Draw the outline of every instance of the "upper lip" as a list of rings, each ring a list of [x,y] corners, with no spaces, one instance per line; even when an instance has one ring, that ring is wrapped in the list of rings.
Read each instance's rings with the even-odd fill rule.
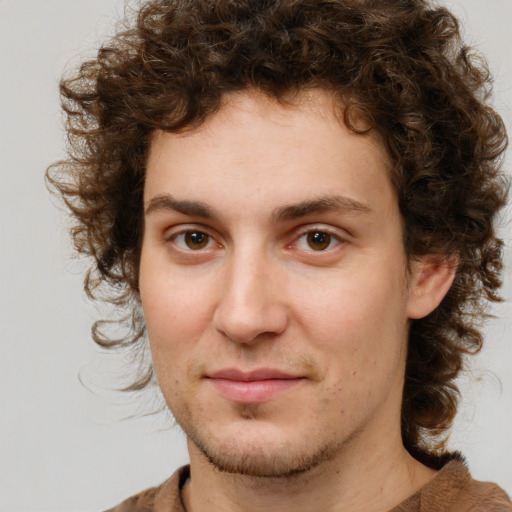
[[[237,381],[243,381],[247,382],[278,379],[287,380],[302,378],[277,369],[264,368],[248,371],[244,371],[237,369],[224,369],[207,374],[206,378],[217,379],[223,379]]]

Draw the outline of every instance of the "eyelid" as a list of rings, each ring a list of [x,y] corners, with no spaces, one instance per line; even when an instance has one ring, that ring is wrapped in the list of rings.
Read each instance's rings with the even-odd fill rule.
[[[347,231],[340,228],[336,228],[328,225],[318,224],[307,224],[297,228],[291,242],[287,244],[286,248],[292,250],[294,249],[303,253],[312,254],[316,257],[321,257],[324,255],[330,254],[344,244],[349,241],[350,235]],[[314,233],[315,232],[320,232],[325,233],[338,242],[333,247],[329,247],[323,250],[305,249],[298,248],[297,245],[302,238],[310,233]]]
[[[323,232],[328,234],[332,236],[341,241],[348,239],[351,235],[346,230],[327,225],[321,224],[307,224],[300,227],[296,229],[296,239],[309,233],[314,232]]]
[[[198,232],[203,233],[209,237],[216,245],[222,247],[223,244],[219,241],[219,235],[212,233],[212,229],[200,224],[181,224],[165,230],[164,237],[165,241],[173,244],[176,249],[185,253],[201,253],[212,249],[212,247],[210,246],[200,249],[195,250],[188,248],[181,247],[175,243],[175,239],[179,236],[192,232]]]

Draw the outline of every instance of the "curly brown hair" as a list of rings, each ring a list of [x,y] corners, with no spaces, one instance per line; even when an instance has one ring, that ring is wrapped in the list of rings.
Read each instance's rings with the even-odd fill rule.
[[[443,452],[446,434],[455,416],[459,391],[454,381],[461,370],[465,355],[477,352],[482,345],[481,324],[488,302],[499,300],[502,241],[495,234],[496,215],[507,199],[507,182],[499,167],[507,141],[503,121],[487,103],[491,82],[486,63],[461,42],[457,19],[444,8],[419,0],[167,0],[146,2],[135,20],[98,51],[97,58],[83,63],[76,74],[60,82],[64,110],[67,115],[68,158],[51,166],[46,174],[51,188],[60,194],[76,219],[71,232],[76,249],[94,260],[84,282],[88,295],[129,311],[127,335],[113,340],[103,329],[105,322],[99,321],[93,326],[93,338],[101,347],[145,347],[145,326],[139,303],[138,274],[143,226],[143,193],[146,158],[154,130],[179,132],[199,125],[218,110],[226,93],[253,87],[280,101],[306,87],[328,88],[339,100],[363,113],[395,162],[391,179],[397,191],[405,228],[404,245],[410,259],[430,254],[457,256],[458,267],[454,284],[438,308],[428,316],[411,324],[402,413],[402,434],[405,447],[418,459],[435,466],[434,455]],[[151,364],[137,373],[135,382],[125,389],[141,389],[154,381]],[[352,108],[345,109],[345,122],[356,132],[350,121]]]

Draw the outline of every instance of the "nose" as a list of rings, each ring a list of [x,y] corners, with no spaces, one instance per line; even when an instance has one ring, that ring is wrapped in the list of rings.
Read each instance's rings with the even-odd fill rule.
[[[275,338],[284,332],[289,322],[289,314],[285,291],[282,286],[283,281],[279,264],[271,262],[268,257],[262,256],[258,257],[254,254],[240,255],[233,254],[226,266],[220,298],[215,311],[213,320],[216,330],[226,337],[239,343],[250,344],[264,339]]]

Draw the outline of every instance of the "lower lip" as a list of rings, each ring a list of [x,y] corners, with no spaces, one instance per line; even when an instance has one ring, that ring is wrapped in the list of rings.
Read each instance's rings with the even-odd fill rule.
[[[302,382],[304,379],[273,379],[254,381],[241,381],[218,378],[212,378],[210,381],[219,394],[231,401],[243,404],[257,404],[266,402],[276,398],[280,395]]]

